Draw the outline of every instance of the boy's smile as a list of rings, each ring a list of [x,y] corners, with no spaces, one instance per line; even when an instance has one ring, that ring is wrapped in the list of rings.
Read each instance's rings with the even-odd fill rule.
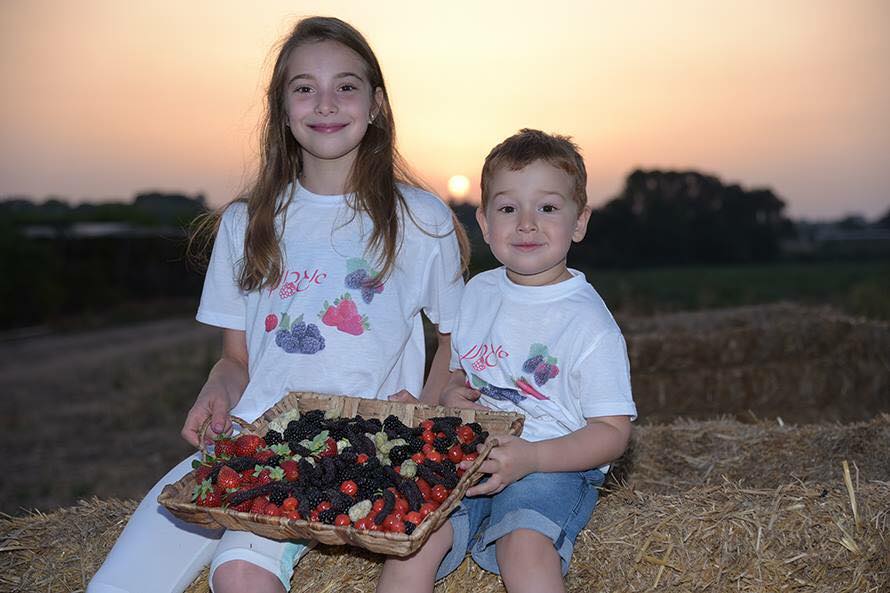
[[[580,211],[573,197],[574,185],[572,177],[562,170],[542,160],[536,160],[520,170],[499,169],[492,175],[490,197],[485,211],[478,209],[476,215],[486,243],[490,246],[493,254],[507,269],[507,275],[514,283],[530,286],[539,286],[558,282],[570,278],[566,265],[566,256],[572,241],[580,241],[585,235],[590,212],[586,206]]]

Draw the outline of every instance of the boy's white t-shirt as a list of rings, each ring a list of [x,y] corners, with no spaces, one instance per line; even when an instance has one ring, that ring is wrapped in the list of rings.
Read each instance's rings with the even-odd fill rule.
[[[411,215],[400,214],[401,243],[394,270],[380,287],[369,281],[379,272],[375,261],[365,254],[372,221],[349,206],[350,195],[317,195],[296,184],[292,199],[277,223],[283,230],[281,243],[284,259],[284,273],[279,286],[246,293],[237,286],[244,253],[244,237],[248,219],[246,204],[236,202],[223,215],[204,284],[196,320],[214,326],[245,331],[249,361],[249,383],[232,413],[251,422],[290,391],[308,391],[382,399],[404,388],[418,397],[422,386],[425,354],[421,309],[443,334],[452,332],[464,284],[460,274],[460,256],[449,207],[432,194],[412,187],[400,186]]]
[[[459,319],[452,333],[452,369],[463,369],[472,387],[482,392],[480,403],[494,409],[523,413],[526,418],[521,438],[534,441],[559,437],[584,427],[588,417],[626,415],[635,420],[637,412],[632,396],[626,344],[617,324],[599,295],[580,272],[571,269],[572,278],[552,285],[531,287],[515,284],[507,277],[505,267],[479,273],[466,284]]]

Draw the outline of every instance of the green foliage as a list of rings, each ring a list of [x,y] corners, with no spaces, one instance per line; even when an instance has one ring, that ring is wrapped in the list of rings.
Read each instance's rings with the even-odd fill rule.
[[[756,265],[672,267],[628,270],[584,268],[588,279],[600,293],[611,309],[627,314],[651,314],[674,311],[730,307],[788,301],[810,304],[829,304],[854,315],[890,320],[890,262],[886,261],[858,262],[784,263]]]

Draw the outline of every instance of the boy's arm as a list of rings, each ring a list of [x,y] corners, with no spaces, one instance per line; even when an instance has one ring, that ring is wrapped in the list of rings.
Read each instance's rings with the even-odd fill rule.
[[[630,418],[625,415],[588,418],[586,426],[562,437],[535,442],[528,442],[518,437],[497,435],[499,445],[491,450],[487,459],[480,467],[482,472],[490,475],[488,480],[468,490],[467,495],[472,496],[497,493],[511,483],[530,473],[540,472],[583,471],[614,461],[624,452],[630,437],[631,429]]]

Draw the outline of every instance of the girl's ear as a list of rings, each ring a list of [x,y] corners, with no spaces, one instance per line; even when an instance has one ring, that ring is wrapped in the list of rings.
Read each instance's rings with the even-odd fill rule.
[[[579,213],[572,236],[572,240],[576,243],[582,241],[586,233],[588,224],[591,214],[591,210],[590,206],[586,205]]]
[[[489,237],[487,220],[485,216],[485,212],[481,206],[478,206],[475,212],[477,222],[482,232],[483,238],[486,244],[490,244]]]
[[[371,121],[378,119],[377,118],[385,107],[385,99],[383,90],[381,87],[377,87],[374,92],[372,103],[373,103],[370,115]]]

